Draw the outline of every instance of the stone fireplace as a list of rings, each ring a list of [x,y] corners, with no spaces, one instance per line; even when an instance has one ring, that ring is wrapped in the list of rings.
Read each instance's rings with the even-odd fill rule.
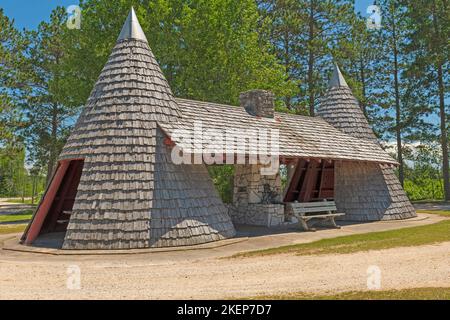
[[[233,205],[230,214],[234,223],[269,227],[281,225],[285,223],[284,206],[282,202],[282,193],[281,180],[279,172],[274,175],[261,175],[262,164],[246,164],[244,165],[236,165],[235,169],[233,199]],[[270,92],[262,90],[254,90],[240,94],[241,106],[252,116],[270,118],[274,118],[274,95]]]

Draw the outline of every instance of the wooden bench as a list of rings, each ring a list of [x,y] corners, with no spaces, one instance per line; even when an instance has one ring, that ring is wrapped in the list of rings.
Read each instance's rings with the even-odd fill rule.
[[[306,231],[315,231],[315,229],[308,226],[308,221],[315,219],[325,220],[325,221],[330,223],[331,227],[340,228],[335,222],[335,218],[340,216],[344,216],[346,213],[336,213],[337,209],[334,201],[323,201],[319,202],[312,202],[300,203],[296,202],[292,203],[286,203],[287,208],[287,212],[291,214],[297,218],[301,227]]]

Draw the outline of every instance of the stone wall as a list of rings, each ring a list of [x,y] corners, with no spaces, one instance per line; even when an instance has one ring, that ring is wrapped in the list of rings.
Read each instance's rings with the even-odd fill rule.
[[[238,206],[240,205],[255,204],[266,204],[281,203],[281,179],[279,173],[275,175],[261,175],[261,171],[262,165],[236,165],[235,168],[233,203]]]
[[[275,175],[261,175],[262,165],[235,165],[233,204],[229,206],[229,213],[234,223],[252,225],[272,227],[281,225],[285,223],[284,208],[284,204],[282,204],[282,195],[281,180],[279,172]],[[274,118],[274,97],[273,93],[263,90],[251,90],[240,95],[241,106],[252,116]]]
[[[279,173],[269,176],[261,175],[261,171],[262,165],[237,165],[235,168],[233,205],[230,213],[233,223],[263,226],[276,226],[281,225],[285,222],[284,213],[284,207],[281,196],[281,179]]]
[[[239,224],[272,227],[279,226],[285,224],[284,204],[248,204],[248,205],[236,207],[234,206],[229,206],[229,214],[234,224]]]
[[[274,94],[268,91],[262,90],[252,90],[247,92],[241,93],[240,98],[240,103],[250,115],[261,117],[274,118]]]

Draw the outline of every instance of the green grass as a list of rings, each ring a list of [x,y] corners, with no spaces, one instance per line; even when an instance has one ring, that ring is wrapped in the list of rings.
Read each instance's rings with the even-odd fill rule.
[[[298,293],[270,296],[258,296],[249,299],[252,300],[254,299],[259,300],[450,300],[450,288],[415,288],[411,289],[396,290],[380,291],[355,291],[329,295],[314,295],[302,293]]]
[[[27,225],[26,224],[22,224],[20,225],[0,225],[0,233],[1,235],[10,234],[19,233],[24,231]]]
[[[417,246],[436,243],[450,241],[450,220],[446,220],[434,224],[379,232],[361,234],[325,239],[308,243],[285,246],[255,251],[239,253],[230,257],[233,258],[259,256],[281,254],[289,253],[299,255],[343,254],[363,251],[387,249],[397,247],[406,247]]]
[[[22,221],[26,221],[31,219],[33,212],[33,210],[27,210],[18,214],[2,215],[0,215],[0,223],[13,222]]]

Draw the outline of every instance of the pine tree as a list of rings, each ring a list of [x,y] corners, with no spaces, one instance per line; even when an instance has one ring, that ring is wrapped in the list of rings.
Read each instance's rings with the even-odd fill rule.
[[[26,43],[22,34],[14,28],[13,21],[4,15],[3,9],[0,8],[0,146],[5,145],[11,146],[21,142],[17,135],[17,130],[22,126],[21,115],[18,108],[18,102],[17,91],[23,86],[21,68],[25,61],[24,50]],[[22,147],[18,146],[19,150]]]
[[[26,85],[21,89],[22,107],[25,113],[27,121],[26,134],[31,161],[39,166],[47,166],[47,181],[49,181],[57,163],[57,158],[66,138],[68,129],[71,124],[71,119],[76,112],[75,108],[68,106],[68,97],[71,90],[66,78],[62,61],[68,49],[64,44],[67,16],[64,8],[59,7],[52,12],[49,22],[41,22],[36,31],[28,31],[26,35],[29,40],[29,46],[27,51],[28,63],[26,69],[27,78]]]
[[[289,72],[292,78],[298,82],[300,87],[297,96],[293,98],[300,113],[308,113],[313,116],[319,98],[325,90],[332,64],[331,59],[332,49],[337,42],[346,35],[349,29],[348,17],[354,14],[352,1],[334,0],[303,0],[290,2],[285,0],[269,0],[260,2],[260,7],[264,14],[274,21],[274,28],[271,33],[271,41],[277,53],[278,58],[285,63],[285,67],[289,65]],[[278,42],[280,33],[284,32],[285,43],[281,47]]]
[[[417,0],[419,1],[407,2],[411,32],[411,42],[408,47],[409,51],[414,53],[415,57],[413,62],[410,67],[410,73],[420,79],[421,84],[427,88],[429,96],[429,101],[431,105],[437,106],[439,117],[439,136],[442,152],[442,168],[444,183],[444,196],[447,201],[450,200],[449,146],[449,111],[446,102],[448,95],[447,91],[449,84],[449,59],[450,55],[449,48],[450,21],[449,10],[449,4],[447,0]]]
[[[124,20],[117,17],[126,17],[131,5],[134,6],[153,51],[176,96],[216,102],[239,104],[239,92],[256,88],[273,90],[278,96],[289,95],[294,88],[290,84],[282,67],[269,51],[268,44],[260,39],[257,30],[259,19],[256,3],[252,0],[235,1],[229,0],[207,0],[189,1],[185,0],[135,1],[111,1],[89,0],[82,3],[83,14],[82,29],[70,32],[68,47],[72,47],[65,61],[73,90],[71,96],[75,105],[84,103],[114,44]]]

